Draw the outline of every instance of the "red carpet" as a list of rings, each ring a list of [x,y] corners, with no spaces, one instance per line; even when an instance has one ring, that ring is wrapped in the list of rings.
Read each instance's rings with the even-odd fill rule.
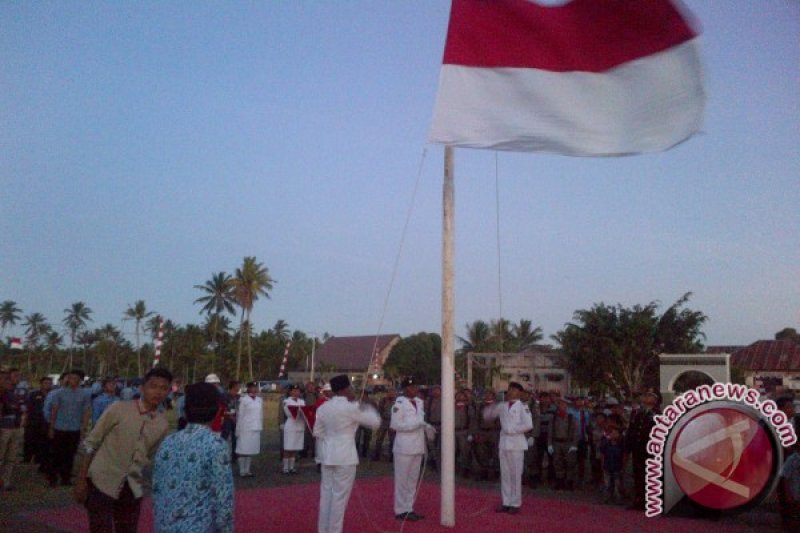
[[[588,504],[526,495],[519,515],[498,514],[493,511],[499,503],[499,494],[473,488],[456,487],[456,525],[459,533],[472,533],[498,531],[513,532],[517,531],[558,532],[611,531],[615,533],[653,531],[681,533],[702,529],[703,533],[749,531],[745,526],[736,527],[728,521],[724,524],[678,518],[646,518],[643,512],[627,511],[619,507]],[[310,533],[316,531],[319,484],[307,484],[236,491],[236,532],[260,532],[278,529],[282,533]],[[393,485],[390,477],[357,480],[345,519],[345,531],[351,533],[392,533],[400,531],[401,523],[394,519],[392,511]],[[427,517],[422,522],[406,522],[402,531],[410,533],[455,531],[439,525],[440,494],[438,484],[426,483],[422,486],[415,510]],[[27,515],[29,519],[77,533],[86,531],[88,526],[85,511],[77,506],[41,511]],[[145,502],[139,528],[140,533],[152,532],[152,511],[149,502]]]

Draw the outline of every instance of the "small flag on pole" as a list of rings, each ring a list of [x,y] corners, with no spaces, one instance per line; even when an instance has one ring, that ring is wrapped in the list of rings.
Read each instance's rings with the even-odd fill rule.
[[[458,147],[543,152],[580,156],[617,155],[667,150],[701,129],[705,98],[697,32],[670,0],[575,0],[548,5],[532,0],[453,0],[436,105],[429,141]]]
[[[21,338],[17,337],[11,337],[9,346],[11,350],[20,351],[23,349],[22,341]]]

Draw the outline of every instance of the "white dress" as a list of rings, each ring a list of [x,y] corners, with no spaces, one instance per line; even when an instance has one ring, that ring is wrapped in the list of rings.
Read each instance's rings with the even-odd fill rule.
[[[286,420],[283,433],[283,446],[285,451],[298,451],[304,449],[304,444],[305,422],[303,414],[299,410],[299,406],[305,406],[305,401],[302,399],[296,399],[289,397],[284,400],[283,405],[284,414],[286,415]],[[298,407],[296,418],[292,416],[289,406],[294,406]]]
[[[236,431],[237,442],[235,452],[240,455],[256,455],[260,453],[260,442],[261,432],[263,428],[263,403],[262,398],[258,397],[254,398],[248,395],[245,395],[240,398],[238,405]]]

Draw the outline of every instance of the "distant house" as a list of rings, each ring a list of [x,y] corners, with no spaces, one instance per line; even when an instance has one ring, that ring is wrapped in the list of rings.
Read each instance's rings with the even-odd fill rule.
[[[783,390],[800,392],[800,343],[787,340],[761,340],[735,351],[731,354],[731,366],[741,369],[744,373],[746,385],[770,393]]]
[[[381,335],[336,337],[331,337],[316,351],[314,381],[327,381],[333,376],[344,373],[350,375],[352,381],[359,386],[363,384],[366,375],[366,385],[384,385],[388,383],[384,378],[383,367],[393,347],[400,341],[401,337],[396,334]],[[310,377],[310,372],[289,372],[289,379],[295,382],[308,381]]]
[[[511,381],[519,382],[525,389],[543,392],[554,392],[564,396],[570,392],[570,376],[562,361],[563,357],[562,353],[549,345],[537,345],[526,351],[518,353],[485,353],[471,352],[467,354],[467,383],[475,387],[483,387],[486,380],[494,390],[504,390]],[[473,377],[481,378],[473,381]]]

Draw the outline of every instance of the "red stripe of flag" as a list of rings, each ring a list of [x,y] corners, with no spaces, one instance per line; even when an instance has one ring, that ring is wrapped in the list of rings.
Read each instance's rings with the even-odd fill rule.
[[[694,38],[696,34],[670,0],[574,0],[561,6],[544,6],[528,0],[453,0],[443,63],[464,66],[530,68],[556,72],[582,71],[587,72],[603,72],[624,63],[663,51]]]

